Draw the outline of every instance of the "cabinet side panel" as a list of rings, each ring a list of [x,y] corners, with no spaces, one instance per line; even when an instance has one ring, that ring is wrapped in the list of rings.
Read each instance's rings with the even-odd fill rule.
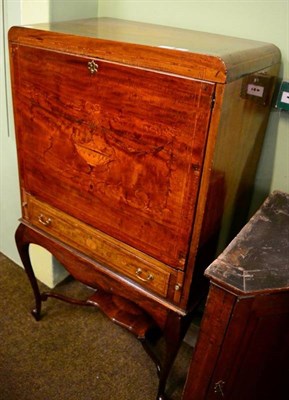
[[[208,140],[206,155],[204,162],[205,167],[200,188],[196,214],[196,221],[192,237],[191,247],[185,285],[187,291],[191,291],[191,299],[203,280],[203,271],[234,237],[247,222],[249,217],[249,209],[254,188],[255,177],[271,107],[271,99],[274,88],[274,82],[279,70],[279,64],[259,72],[271,82],[266,105],[260,104],[260,100],[242,96],[244,89],[244,83],[248,77],[223,85],[216,85],[216,103],[213,111]],[[197,269],[193,269],[195,265],[199,265]]]
[[[191,364],[189,370],[182,400],[204,400],[211,380],[215,365],[219,355],[230,318],[231,312],[235,302],[235,297],[227,292],[222,291],[218,286],[212,285],[207,299],[204,317],[203,317],[197,342],[192,358]]]
[[[223,186],[224,196],[216,204],[219,209],[225,211],[219,215],[221,222],[217,227],[220,234],[218,248],[219,253],[240,230],[248,220],[248,214],[254,187],[256,173],[271,107],[271,99],[274,88],[274,83],[279,71],[279,64],[259,72],[271,82],[268,88],[268,97],[266,105],[260,104],[260,100],[253,97],[245,98],[242,94],[247,77],[228,84],[225,88],[222,110],[218,131],[212,172],[214,176],[219,176],[223,178]],[[209,222],[211,210],[207,208],[205,216],[204,227],[200,243],[205,243],[208,239],[205,229]]]
[[[276,399],[285,400],[288,396],[289,385],[288,380],[289,369],[288,365],[289,347],[289,293],[280,293],[263,295],[255,297],[239,299],[232,315],[232,319],[223,344],[222,351],[217,363],[207,399],[216,399],[215,389],[216,383],[223,381],[223,399],[249,400],[262,399],[267,400]]]

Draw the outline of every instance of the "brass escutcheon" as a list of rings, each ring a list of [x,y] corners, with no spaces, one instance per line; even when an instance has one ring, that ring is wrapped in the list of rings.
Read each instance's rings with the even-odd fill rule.
[[[98,64],[93,60],[92,60],[88,62],[88,70],[89,70],[91,74],[95,74],[98,70]]]

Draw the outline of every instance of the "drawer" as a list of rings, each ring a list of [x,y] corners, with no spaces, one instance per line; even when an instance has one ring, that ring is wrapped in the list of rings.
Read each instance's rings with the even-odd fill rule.
[[[170,284],[176,285],[176,279],[178,279],[178,292],[181,285],[180,278],[182,274],[152,258],[111,237],[50,206],[29,195],[25,195],[24,211],[23,214],[25,219],[38,228],[50,234],[54,237],[80,251],[105,266],[122,274],[138,283],[144,288],[148,289],[166,298],[167,297]],[[179,297],[180,293],[176,293],[175,299]]]

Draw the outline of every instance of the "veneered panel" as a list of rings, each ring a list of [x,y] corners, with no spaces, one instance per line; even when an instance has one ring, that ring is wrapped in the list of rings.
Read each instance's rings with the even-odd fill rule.
[[[118,239],[174,267],[183,268],[189,242],[205,147],[214,87],[211,83],[155,72],[97,60],[98,71],[93,75],[86,66],[91,59],[22,46],[13,49],[14,64],[15,108],[22,185],[27,192]]]

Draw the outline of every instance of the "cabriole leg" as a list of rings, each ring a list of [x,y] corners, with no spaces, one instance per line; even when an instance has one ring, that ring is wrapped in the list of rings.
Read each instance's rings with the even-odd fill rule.
[[[40,320],[41,312],[41,296],[36,278],[35,277],[31,263],[29,253],[29,247],[30,243],[28,238],[26,234],[28,228],[23,224],[21,223],[16,231],[15,235],[15,239],[18,251],[22,262],[34,293],[35,303],[35,307],[32,311],[32,314],[37,321]]]

